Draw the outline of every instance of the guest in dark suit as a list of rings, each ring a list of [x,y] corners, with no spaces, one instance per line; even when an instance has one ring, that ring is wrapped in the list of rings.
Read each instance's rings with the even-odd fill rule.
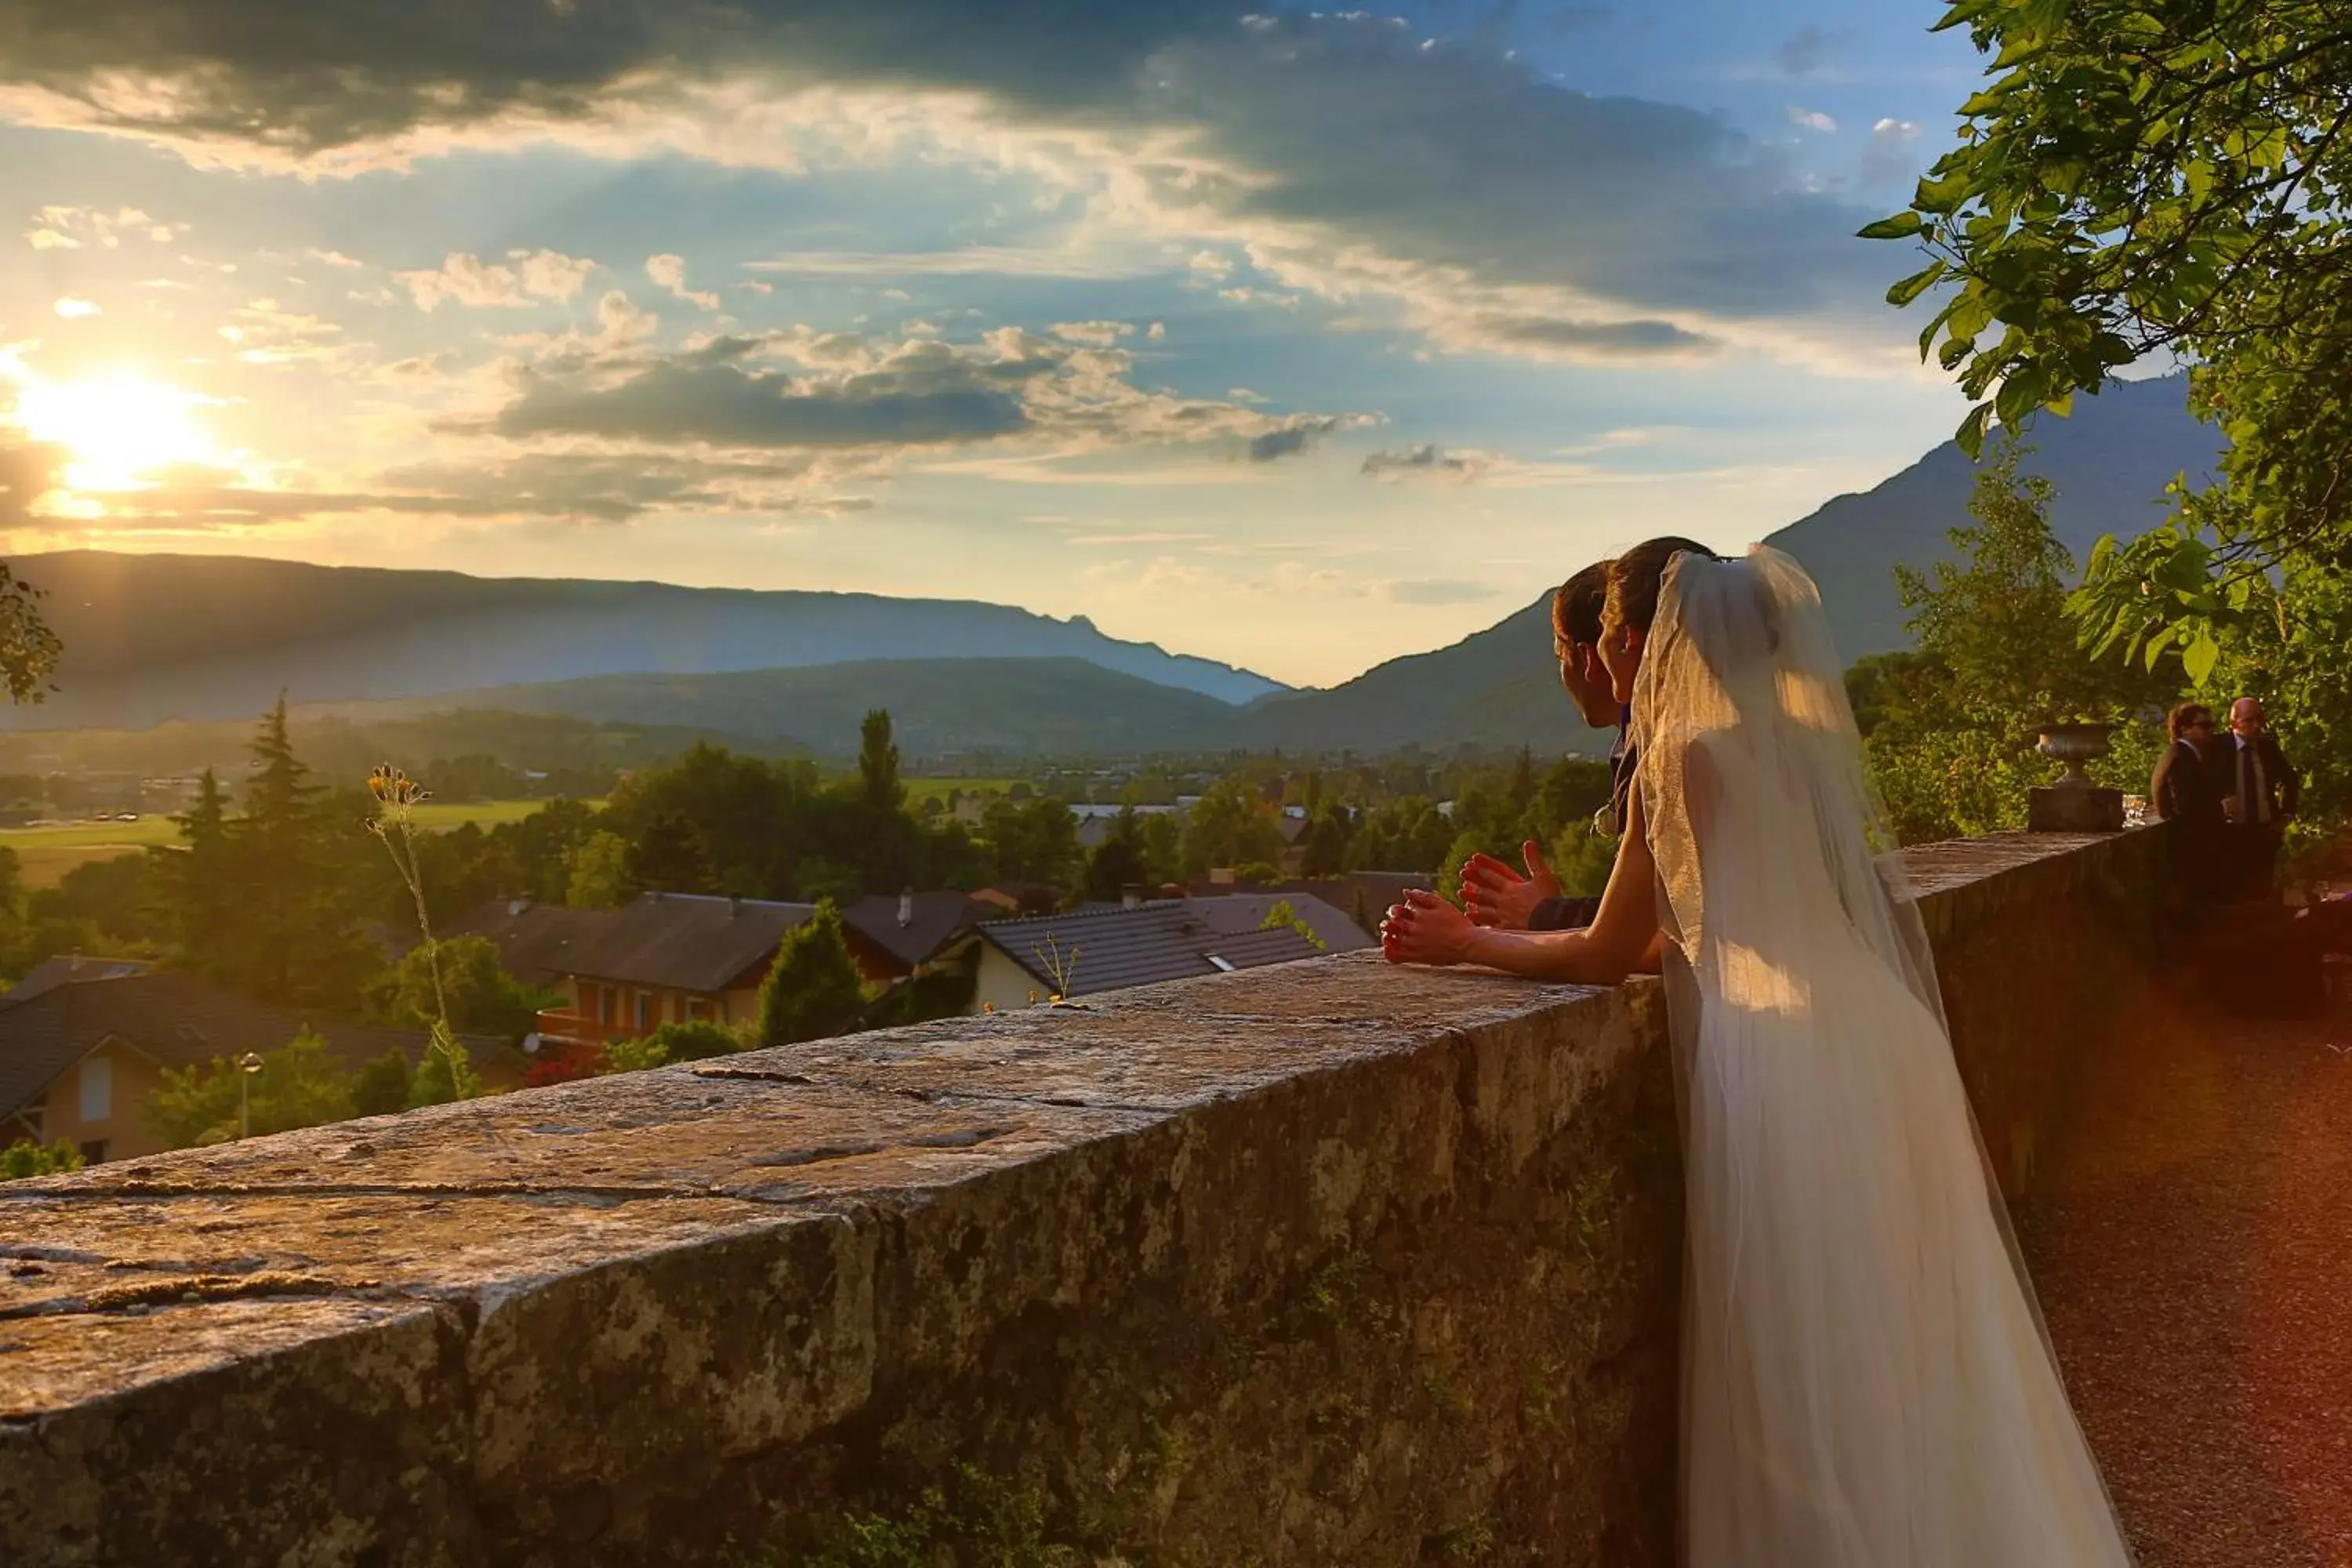
[[[1611,802],[1595,818],[1594,830],[1613,837],[1623,831],[1637,760],[1629,731],[1630,712],[1613,695],[1613,682],[1598,652],[1611,563],[1604,560],[1577,573],[1553,595],[1554,648],[1561,688],[1590,727],[1615,726],[1618,733],[1610,758]],[[1460,882],[1465,910],[1475,922],[1502,930],[1574,930],[1590,926],[1599,907],[1598,897],[1565,897],[1539,843],[1531,839],[1522,846],[1524,873],[1483,852],[1473,857],[1462,868]],[[1714,552],[1688,540],[1670,539],[1652,543],[1715,559]]]
[[[2182,883],[2197,904],[2209,904],[2230,897],[2241,877],[2223,804],[2224,790],[2212,767],[2210,753],[2214,752],[2215,720],[2210,708],[2197,702],[2182,702],[2168,713],[2167,724],[2170,743],[2152,775],[2148,797],[2155,816],[2173,825],[2172,849]]]
[[[2263,704],[2252,697],[2241,697],[2231,705],[2229,721],[2231,741],[2223,752],[2229,760],[2230,782],[2224,792],[2224,809],[2238,839],[2242,897],[2263,900],[2274,896],[2277,863],[2287,822],[2294,816],[2299,801],[2300,779],[2267,728]]]

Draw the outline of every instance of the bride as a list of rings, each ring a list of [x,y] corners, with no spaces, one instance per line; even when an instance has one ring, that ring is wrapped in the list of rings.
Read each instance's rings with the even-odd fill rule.
[[[1417,891],[1390,912],[1381,935],[1391,963],[1475,963],[1552,981],[1612,984],[1640,967],[1664,969],[1685,1122],[1686,1227],[1682,1535],[1688,1568],[2125,1568],[2126,1546],[2062,1384],[1983,1157],[1945,1026],[1931,959],[1916,908],[1873,851],[1888,844],[1864,783],[1858,739],[1814,584],[1790,557],[1762,547],[1735,563],[1682,552],[1664,541],[1633,550],[1612,567],[1601,655],[1632,713],[1640,766],[1630,824],[1594,924],[1586,931],[1534,933],[1481,929],[1435,895]]]

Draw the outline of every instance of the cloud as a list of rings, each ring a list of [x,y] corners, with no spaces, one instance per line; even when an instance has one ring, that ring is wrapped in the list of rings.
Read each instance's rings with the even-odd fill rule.
[[[125,237],[141,238],[156,243],[167,243],[185,234],[190,226],[184,223],[161,223],[137,208],[122,207],[110,212],[91,208],[53,205],[40,207],[25,237],[34,249],[118,248]]]
[[[256,299],[232,311],[230,323],[218,329],[219,335],[236,349],[238,358],[246,363],[267,365],[352,360],[362,352],[362,346],[342,342],[342,330],[338,324],[317,316],[283,308],[272,298]]]
[[[858,453],[881,460],[928,448],[1022,444],[1041,458],[1063,459],[1119,447],[1222,446],[1254,463],[1297,453],[1325,434],[1369,422],[1365,415],[1279,413],[1139,389],[1128,378],[1133,363],[1128,353],[1005,327],[962,343],[921,335],[887,338],[799,327],[789,331],[721,334],[657,352],[627,321],[625,300],[607,295],[604,328],[594,340],[566,333],[532,341],[531,356],[509,366],[513,393],[499,406],[446,419],[445,432],[499,437],[511,442],[585,441],[640,447]]]
[[[1535,351],[1554,351],[1577,357],[1628,359],[1693,355],[1721,348],[1721,342],[1659,319],[1603,321],[1529,316],[1491,315],[1475,318],[1469,325],[1473,335],[1488,342]]]
[[[1121,280],[1148,276],[1158,268],[1157,258],[1090,256],[1060,249],[975,246],[950,251],[904,253],[860,252],[801,252],[745,264],[748,269],[765,273],[841,279],[868,279],[923,276],[1005,276],[1092,280]]]
[[[33,518],[32,507],[54,489],[69,456],[65,447],[50,444],[0,437],[0,528],[22,526]]]
[[[1475,477],[1488,460],[1484,454],[1449,452],[1431,442],[1399,449],[1377,451],[1366,457],[1359,471],[1367,476],[1383,479],[1431,477],[1467,479]]]
[[[1057,323],[1048,329],[1053,335],[1065,341],[1103,348],[1114,347],[1119,341],[1134,333],[1135,328],[1129,323],[1111,320],[1070,323]]]
[[[1920,161],[1916,144],[1921,128],[1916,123],[1884,117],[1875,122],[1863,153],[1857,179],[1865,189],[1908,184],[1919,174]]]
[[[88,300],[75,297],[64,297],[56,300],[53,309],[55,314],[60,318],[69,320],[91,317],[101,313],[101,308],[96,303]]]
[[[470,308],[527,309],[541,301],[565,301],[576,295],[595,268],[596,263],[551,251],[517,249],[507,253],[510,265],[487,262],[469,253],[449,253],[437,269],[395,272],[394,280],[407,289],[417,308],[431,313],[445,300]]]
[[[1495,597],[1497,590],[1484,584],[1457,579],[1397,580],[1385,584],[1381,590],[1381,596],[1393,604],[1421,606],[1439,606],[1476,603]]]
[[[1827,133],[1834,132],[1837,129],[1837,121],[1829,114],[1791,105],[1786,110],[1788,117],[1792,123],[1803,128]]]
[[[1773,50],[1774,64],[1786,75],[1796,79],[1811,77],[1822,70],[1831,58],[1853,41],[1853,34],[1846,29],[1825,29],[1816,25],[1807,25],[1780,43]]]
[[[713,292],[690,290],[686,280],[686,263],[683,258],[673,253],[650,257],[645,265],[648,279],[678,299],[714,312],[720,309],[719,296]]]
[[[1245,257],[1282,301],[1306,295],[1349,303],[1367,324],[1421,331],[1444,348],[1549,357],[1656,352],[1623,333],[1479,332],[1478,317],[1671,323],[1685,352],[1705,340],[1796,357],[1846,358],[1857,334],[1895,364],[1902,334],[1879,306],[1884,258],[1850,236],[1874,213],[1805,184],[1785,153],[1696,109],[1567,90],[1509,53],[1474,41],[1433,50],[1390,18],[1352,11],[1264,13],[1242,26],[1223,0],[973,8],[964,0],[803,0],[721,7],[605,0],[551,16],[544,0],[483,0],[394,30],[330,24],[310,0],[122,1],[34,27],[16,7],[0,7],[0,112],[171,141],[195,157],[355,169],[436,152],[556,142],[613,159],[673,153],[730,165],[803,169],[813,156],[845,164],[902,157],[992,163],[1032,175],[1086,212],[1067,244],[784,257],[751,265],[761,273],[876,280],[926,274],[1119,279],[1166,271],[1203,248]],[[1775,58],[1790,75],[1812,74],[1844,38],[1815,26],[1786,39]]]

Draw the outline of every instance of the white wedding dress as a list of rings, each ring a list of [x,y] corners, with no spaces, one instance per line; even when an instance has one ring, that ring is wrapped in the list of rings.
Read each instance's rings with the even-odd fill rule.
[[[1687,1201],[1682,1536],[1686,1568],[2126,1568],[2129,1552],[2063,1389],[2011,1240],[1958,1072],[1916,908],[1874,852],[1885,847],[1816,588],[1789,557],[1762,549],[1734,563],[1682,555],[1671,568],[1637,685],[1633,713],[1646,830],[1657,864],[1685,1130]]]

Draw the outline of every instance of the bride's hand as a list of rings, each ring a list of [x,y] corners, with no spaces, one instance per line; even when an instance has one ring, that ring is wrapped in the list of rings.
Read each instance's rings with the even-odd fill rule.
[[[1416,889],[1406,892],[1403,902],[1391,908],[1381,930],[1383,956],[1389,963],[1446,965],[1466,963],[1477,929],[1461,910],[1432,892]]]

